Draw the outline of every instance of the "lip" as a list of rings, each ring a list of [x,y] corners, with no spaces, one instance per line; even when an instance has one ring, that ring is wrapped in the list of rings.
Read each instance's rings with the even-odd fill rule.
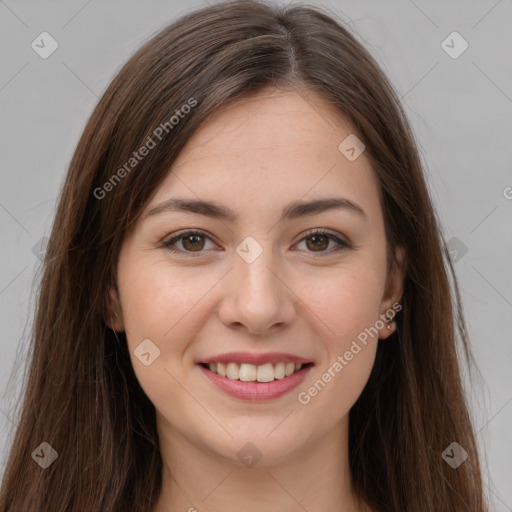
[[[288,353],[271,352],[258,354],[246,352],[229,352],[198,361],[198,364],[223,363],[235,362],[239,364],[246,363],[256,365],[262,365],[268,363],[274,364],[280,362],[288,363],[292,362],[296,364],[307,364],[313,361]]]
[[[252,382],[246,382],[223,377],[198,364],[198,367],[206,378],[219,389],[233,398],[249,401],[261,402],[275,399],[284,395],[300,385],[314,365],[310,364],[289,376],[266,383]],[[231,359],[230,362],[236,362]]]

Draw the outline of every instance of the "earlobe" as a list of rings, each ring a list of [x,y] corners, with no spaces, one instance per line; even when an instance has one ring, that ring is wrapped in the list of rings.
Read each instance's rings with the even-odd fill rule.
[[[396,321],[388,318],[385,318],[382,322],[384,323],[384,327],[379,331],[379,335],[378,337],[383,340],[387,338],[396,331]]]
[[[109,289],[109,293],[107,317],[109,317],[105,321],[108,326],[113,330],[117,332],[124,332],[124,323],[121,305],[118,292],[115,286],[111,286]]]

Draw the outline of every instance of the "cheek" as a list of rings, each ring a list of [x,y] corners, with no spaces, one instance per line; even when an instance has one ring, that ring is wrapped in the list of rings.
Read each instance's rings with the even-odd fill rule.
[[[204,275],[195,277],[189,272],[178,272],[170,267],[168,262],[160,260],[147,262],[140,260],[133,260],[119,265],[119,277],[122,306],[129,353],[135,374],[140,384],[152,402],[160,409],[164,410],[172,403],[180,403],[183,399],[183,389],[179,383],[183,382],[186,372],[183,358],[188,345],[202,328],[201,316],[207,296],[201,301],[205,294],[216,282]],[[143,356],[146,352],[151,355],[144,361]]]
[[[346,356],[346,351],[339,351],[326,366],[319,369],[318,374],[308,388],[302,390],[299,400],[308,413],[309,417],[322,417],[322,423],[326,428],[339,422],[349,414],[350,410],[357,401],[366,385],[374,363],[377,344],[375,342],[366,346],[359,344],[361,348],[356,348],[349,361]]]
[[[326,344],[330,352],[348,349],[351,340],[359,335],[364,329],[374,325],[379,318],[382,283],[378,272],[367,265],[342,269],[323,278],[318,276],[304,283],[304,291],[300,295],[308,309],[313,312],[319,323],[325,336]]]
[[[122,290],[122,300],[124,320],[127,334],[134,341],[141,337],[153,337],[161,344],[177,328],[182,324],[189,310],[193,315],[193,305],[197,303],[201,295],[201,291],[205,285],[204,278],[201,286],[192,276],[170,271],[167,264],[153,261],[148,263],[138,262],[126,266],[120,276],[124,286]]]
[[[308,298],[306,305],[315,315],[317,327],[316,332],[325,355],[319,365],[313,382],[308,382],[308,388],[301,388],[305,393],[303,403],[309,400],[307,407],[317,408],[326,420],[336,422],[347,413],[356,401],[365,387],[373,366],[378,342],[378,328],[375,323],[379,320],[380,293],[381,285],[376,272],[369,271],[367,265],[362,272],[339,272],[337,279],[326,279],[307,284]]]

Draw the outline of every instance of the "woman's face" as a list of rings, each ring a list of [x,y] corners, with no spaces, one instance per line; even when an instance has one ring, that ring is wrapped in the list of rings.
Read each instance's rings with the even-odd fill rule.
[[[326,436],[346,431],[349,410],[362,392],[373,365],[379,336],[385,339],[390,333],[379,320],[401,296],[402,274],[396,271],[386,279],[386,240],[376,178],[364,151],[349,137],[355,130],[318,97],[271,89],[224,109],[212,118],[189,141],[123,245],[118,263],[118,291],[110,290],[118,319],[112,328],[126,331],[132,364],[140,384],[156,408],[159,434],[168,440],[180,439],[211,454],[247,464],[246,456],[264,456],[260,464],[302,454]],[[171,207],[171,199],[186,202],[209,202],[216,206]],[[306,206],[322,199],[329,208]],[[298,362],[306,366],[287,377]],[[222,362],[207,370],[207,362]]]

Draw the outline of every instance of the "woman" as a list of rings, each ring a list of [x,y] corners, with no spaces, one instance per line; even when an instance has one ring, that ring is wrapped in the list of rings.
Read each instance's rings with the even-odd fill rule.
[[[456,281],[424,179],[413,136],[394,91],[374,60],[341,24],[320,10],[305,6],[280,7],[249,1],[219,3],[188,15],[161,31],[128,61],[105,92],[84,131],[69,168],[47,250],[33,336],[34,350],[18,425],[4,475],[0,497],[0,510],[176,511],[297,510],[480,512],[486,510],[475,440],[463,392],[456,353],[458,338],[471,361]],[[454,278],[454,309],[447,268]]]

